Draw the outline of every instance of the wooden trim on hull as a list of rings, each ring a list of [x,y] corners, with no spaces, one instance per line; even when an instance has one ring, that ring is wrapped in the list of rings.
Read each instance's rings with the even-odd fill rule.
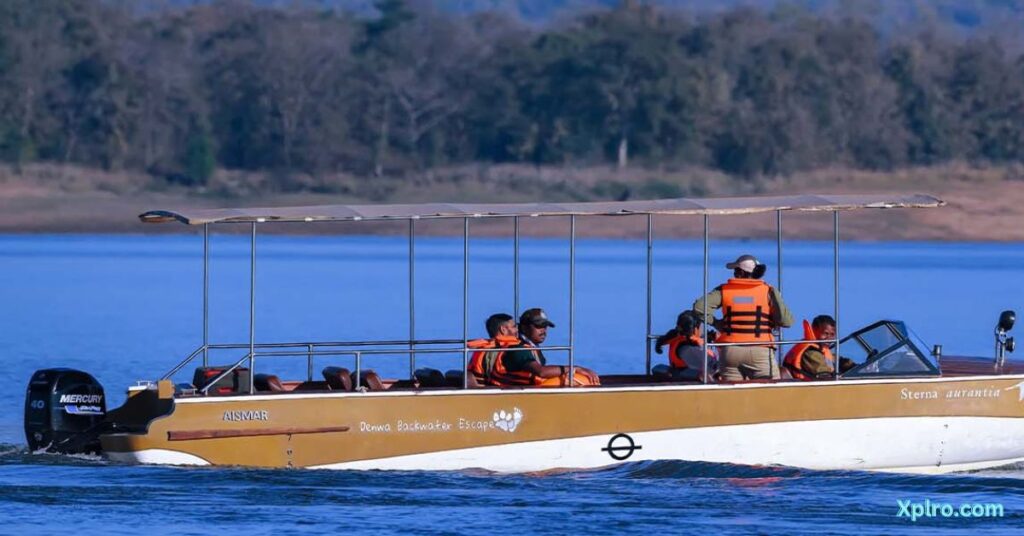
[[[182,441],[202,439],[210,439],[286,435],[313,434],[346,432],[350,430],[350,426],[334,426],[330,427],[301,427],[236,430],[212,429],[202,430],[168,431],[167,436],[169,441]]]

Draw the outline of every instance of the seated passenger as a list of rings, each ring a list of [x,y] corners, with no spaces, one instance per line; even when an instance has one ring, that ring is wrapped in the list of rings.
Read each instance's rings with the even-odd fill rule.
[[[546,358],[538,346],[546,340],[548,328],[554,326],[542,309],[534,308],[526,311],[521,315],[518,328],[520,341],[519,350],[510,349],[495,361],[490,377],[491,384],[503,386],[518,385],[527,385],[551,387],[564,386],[568,384],[568,366],[546,365]],[[600,385],[600,380],[597,374],[587,368],[574,366],[574,385]]]
[[[468,341],[468,347],[481,349],[488,348],[503,348],[516,347],[521,344],[517,334],[516,324],[512,316],[504,313],[492,314],[486,321],[485,326],[490,339],[479,339]],[[504,352],[494,352],[476,351],[471,357],[468,364],[468,370],[479,386],[487,383],[487,378],[492,370],[495,360]]]
[[[519,319],[518,328],[518,336],[522,345],[531,348],[538,348],[535,352],[542,364],[546,363],[546,359],[538,346],[546,340],[547,334],[547,329],[555,326],[548,318],[543,309],[537,308],[532,308],[523,312]]]
[[[662,365],[654,368],[656,373],[664,371],[674,380],[703,381],[704,375],[705,354],[703,350],[704,344],[702,339],[700,315],[692,311],[685,311],[677,317],[677,326],[658,338],[655,348],[656,353],[661,354],[665,345],[669,346],[669,368]],[[717,370],[717,354],[713,348],[709,347],[706,351],[709,376],[709,380]]]
[[[785,356],[784,365],[795,379],[810,381],[818,379],[830,379],[834,377],[835,371],[834,366],[835,360],[831,352],[829,343],[823,343],[817,344],[808,343],[795,345]],[[836,324],[834,319],[827,315],[819,315],[810,323],[803,321],[804,332],[803,340],[813,340],[830,341],[836,339]],[[856,365],[852,360],[845,358],[840,358],[840,371],[845,372]]]

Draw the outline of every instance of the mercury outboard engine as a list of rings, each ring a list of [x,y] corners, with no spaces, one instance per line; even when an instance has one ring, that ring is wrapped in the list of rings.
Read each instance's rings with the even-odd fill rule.
[[[26,394],[25,417],[25,430],[28,446],[33,451],[44,450],[62,453],[100,453],[98,431],[107,414],[103,388],[90,374],[77,370],[65,368],[37,370],[31,378]]]

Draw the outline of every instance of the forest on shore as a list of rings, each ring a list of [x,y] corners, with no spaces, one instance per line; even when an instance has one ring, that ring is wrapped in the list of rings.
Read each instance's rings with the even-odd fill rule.
[[[985,166],[1015,165],[1024,160],[1024,57],[991,35],[953,36],[924,24],[886,35],[855,12],[821,14],[794,7],[744,8],[701,14],[626,1],[613,8],[583,11],[537,26],[500,12],[450,13],[420,2],[377,0],[372,18],[301,2],[282,7],[227,0],[143,11],[129,2],[82,0],[5,0],[0,7],[0,160],[14,170],[41,164],[102,170],[190,188],[205,186],[219,172],[262,173],[261,188],[278,192],[339,192],[382,177],[420,176],[467,165],[678,170],[701,169],[738,183],[826,168],[881,171],[957,163]]]

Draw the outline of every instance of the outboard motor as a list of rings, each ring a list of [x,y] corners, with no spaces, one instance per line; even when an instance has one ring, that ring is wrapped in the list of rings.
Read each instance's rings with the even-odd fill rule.
[[[51,452],[68,453],[100,453],[98,431],[107,414],[103,388],[90,374],[77,370],[65,368],[37,370],[31,378],[26,394],[25,417],[25,430],[28,446],[33,451],[44,449]]]

